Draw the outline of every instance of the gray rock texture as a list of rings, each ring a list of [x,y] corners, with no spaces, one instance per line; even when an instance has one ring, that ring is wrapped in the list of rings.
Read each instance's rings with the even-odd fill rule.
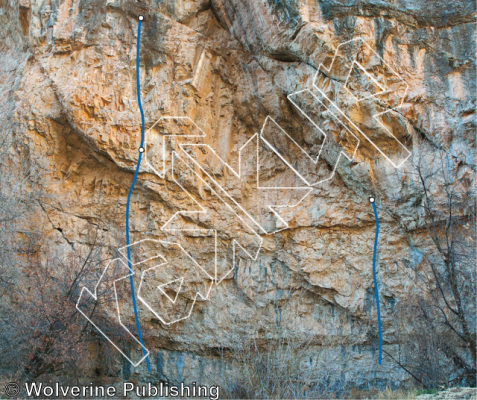
[[[198,300],[189,318],[169,326],[161,323],[143,304],[139,304],[144,341],[151,352],[152,373],[173,381],[212,381],[224,384],[241,373],[234,355],[249,338],[262,345],[284,337],[309,343],[309,365],[333,387],[362,386],[378,381],[385,387],[408,382],[411,377],[388,359],[378,366],[377,318],[372,269],[375,220],[368,196],[375,196],[380,218],[380,240],[377,279],[380,287],[384,350],[396,356],[399,331],[394,310],[404,297],[419,291],[415,270],[436,259],[436,251],[425,225],[422,193],[413,167],[425,146],[429,153],[442,149],[459,161],[462,179],[468,179],[468,166],[475,165],[475,3],[470,1],[392,0],[387,1],[261,0],[101,0],[1,0],[0,29],[0,115],[4,131],[13,132],[18,141],[8,154],[13,163],[21,159],[42,171],[41,187],[45,194],[41,207],[33,204],[27,221],[41,235],[37,256],[41,259],[86,249],[91,239],[85,232],[100,226],[104,257],[116,257],[118,248],[125,245],[125,204],[137,162],[141,122],[136,96],[136,48],[138,16],[143,15],[140,61],[140,77],[146,130],[151,144],[160,145],[161,124],[153,125],[163,116],[187,116],[206,133],[206,143],[234,168],[239,168],[238,151],[261,128],[269,115],[311,154],[317,150],[317,132],[286,96],[311,87],[320,65],[329,65],[340,43],[361,37],[409,86],[400,108],[390,95],[368,108],[356,108],[342,89],[333,89],[340,106],[356,118],[361,129],[374,133],[372,115],[379,109],[394,109],[386,123],[412,155],[400,168],[395,168],[363,137],[352,161],[341,159],[332,178],[315,186],[300,206],[282,213],[288,227],[276,233],[259,233],[264,243],[255,262],[241,254],[232,273],[225,275],[231,264],[219,266],[225,280],[212,286],[208,301]],[[143,162],[131,201],[131,241],[170,237],[160,229],[175,213],[196,207],[171,178],[162,179]],[[247,229],[192,171],[180,181],[193,198],[206,205],[208,215],[183,217],[180,224],[219,230],[220,253],[229,264],[232,239],[254,241],[254,233],[240,236]],[[241,204],[256,205],[261,216],[267,200],[259,196],[252,178],[237,180],[217,162],[198,150],[191,155],[205,165]],[[332,121],[328,127],[330,146],[310,172],[311,176],[329,177],[340,149],[351,145]],[[267,161],[259,174],[269,186],[281,181],[297,186],[297,178],[273,152],[263,150]],[[211,239],[189,236],[182,239],[197,258],[209,263],[215,254]],[[115,364],[124,376],[147,376],[145,363],[133,368],[118,355]],[[369,66],[387,84],[393,77],[375,57],[376,66]],[[399,153],[399,145],[383,141],[380,146],[390,153]],[[330,86],[341,72],[336,63],[326,79]],[[128,323],[134,324],[131,306],[124,302]],[[274,215],[262,217],[275,228]],[[139,268],[135,283],[139,287]]]

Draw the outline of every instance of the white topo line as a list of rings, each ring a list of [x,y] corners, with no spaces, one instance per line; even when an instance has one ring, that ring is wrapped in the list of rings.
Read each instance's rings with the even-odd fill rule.
[[[236,251],[238,247],[253,261],[257,260],[263,241],[261,234],[277,232],[289,226],[276,210],[280,208],[296,208],[312,192],[313,187],[330,179],[334,176],[338,164],[343,156],[350,161],[354,160],[360,141],[352,131],[356,130],[370,142],[384,158],[396,168],[400,168],[412,153],[381,123],[380,117],[392,110],[387,110],[374,116],[376,120],[392,138],[398,142],[407,156],[396,164],[356,124],[351,121],[343,110],[330,99],[317,83],[320,72],[316,73],[311,89],[300,90],[287,96],[290,102],[320,131],[324,138],[318,154],[315,158],[311,157],[304,148],[271,117],[267,116],[260,132],[255,134],[239,149],[238,160],[238,169],[235,169],[219,156],[211,146],[205,143],[187,143],[190,139],[203,141],[207,135],[187,116],[169,117],[161,117],[146,133],[144,146],[138,150],[145,155],[145,163],[160,179],[166,179],[167,166],[166,138],[183,139],[177,146],[178,150],[170,153],[172,181],[180,187],[200,210],[179,210],[159,229],[166,233],[194,232],[201,234],[212,235],[214,239],[214,273],[212,274],[183,248],[180,243],[156,240],[157,244],[176,246],[189,258],[192,264],[205,274],[204,278],[211,283],[205,293],[197,292],[187,315],[172,321],[166,320],[141,294],[148,273],[161,268],[174,260],[167,260],[161,253],[140,262],[130,264],[138,267],[157,258],[157,264],[142,271],[138,294],[140,301],[166,326],[190,317],[195,303],[197,299],[208,300],[213,283],[217,285],[230,275],[236,263]],[[218,277],[217,229],[187,229],[171,228],[179,216],[190,216],[208,213],[207,209],[188,192],[175,177],[174,171],[176,160],[180,160],[198,180],[203,185],[207,186],[211,193],[219,199],[257,239],[258,249],[252,253],[233,238],[231,243],[233,247],[233,256],[232,267],[222,276]],[[303,191],[303,195],[295,201],[288,201],[292,204],[265,204],[268,208],[285,227],[269,232],[221,185],[217,181],[207,169],[186,150],[196,147],[205,147],[232,174],[239,179],[243,179],[242,165],[244,161],[243,153],[252,145],[256,140],[256,190]],[[314,183],[302,174],[272,143],[263,136],[267,124],[274,124],[284,136],[290,140],[305,157],[315,165],[319,162],[327,134],[299,104],[293,100],[295,95],[306,93],[311,95],[319,102],[342,124],[344,128],[357,142],[351,157],[343,151],[339,153],[330,176]],[[259,173],[261,167],[260,163],[259,142],[272,150],[303,183],[303,186],[292,187],[284,186],[264,187],[260,185]],[[354,60],[346,77],[344,88],[358,102],[388,93],[385,87],[367,71],[361,64]],[[180,122],[190,125],[198,134],[183,135],[175,134],[162,135],[162,166],[158,169],[158,165],[148,156],[149,144],[148,138],[152,129],[161,121]],[[359,99],[348,88],[354,66],[381,91]],[[111,262],[106,268],[94,289],[94,293],[83,287],[76,307],[85,318],[132,364],[136,367],[146,358],[149,352],[136,362],[126,355],[79,307],[81,299],[88,293],[95,301],[98,297],[97,289],[111,263],[117,261],[126,266],[119,258]],[[178,276],[156,286],[156,290],[166,297],[175,306],[179,295],[187,280],[186,276]],[[341,46],[355,42],[363,44],[369,48],[395,76],[400,79],[405,88],[400,96],[401,100],[396,108],[401,107],[409,87],[399,75],[362,39],[355,39],[340,44],[336,50],[329,68],[320,65],[320,71],[331,72]],[[135,273],[131,273],[114,281],[119,323],[140,346],[139,340],[122,324],[115,283]],[[166,288],[173,283],[179,283],[174,298],[166,292]],[[193,164],[207,177],[208,182],[187,164],[186,159]],[[333,110],[326,106],[313,91],[316,90],[332,106]],[[131,246],[139,246],[150,238],[134,242]],[[127,248],[123,247],[119,252],[127,259]],[[368,201],[375,202],[372,196]],[[182,171],[176,170],[179,176]]]

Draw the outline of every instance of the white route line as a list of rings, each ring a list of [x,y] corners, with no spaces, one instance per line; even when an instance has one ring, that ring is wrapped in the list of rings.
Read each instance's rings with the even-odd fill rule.
[[[166,179],[167,163],[166,138],[173,138],[179,149],[179,153],[173,150],[170,155],[172,181],[198,206],[198,210],[185,210],[176,212],[159,230],[168,233],[195,232],[214,236],[214,275],[210,274],[206,267],[197,262],[179,243],[162,240],[143,239],[132,243],[129,247],[140,245],[146,241],[156,243],[160,246],[175,246],[191,261],[191,265],[200,269],[207,278],[202,284],[209,285],[205,293],[197,292],[187,314],[172,321],[166,321],[146,300],[142,294],[143,286],[149,272],[170,264],[163,255],[159,254],[131,265],[140,266],[157,259],[161,263],[142,271],[138,293],[138,298],[163,324],[169,325],[189,317],[197,299],[207,300],[214,282],[216,286],[231,274],[236,264],[236,252],[239,247],[251,260],[256,261],[264,240],[256,230],[263,234],[274,233],[287,228],[288,224],[278,213],[279,208],[295,208],[312,192],[314,187],[332,178],[343,154],[349,161],[353,161],[361,141],[352,131],[351,127],[362,135],[396,168],[400,168],[412,153],[385,127],[380,117],[403,105],[409,86],[361,37],[342,43],[337,48],[328,69],[321,64],[310,89],[301,90],[290,94],[287,97],[324,137],[317,156],[313,159],[271,116],[267,116],[259,133],[254,134],[238,151],[238,169],[235,169],[218,155],[210,145],[203,143],[186,143],[190,139],[204,140],[207,135],[187,116],[160,117],[146,132],[144,145],[145,149],[145,163],[160,179]],[[397,106],[374,115],[373,119],[407,152],[407,156],[398,163],[393,162],[346,114],[338,105],[333,102],[317,84],[321,71],[331,72],[341,47],[353,42],[364,44],[400,81],[398,89],[394,90],[401,98]],[[182,162],[188,173],[196,178],[232,212],[257,240],[258,248],[255,252],[250,252],[236,239],[231,240],[233,257],[231,267],[219,280],[218,271],[218,242],[217,229],[181,229],[172,227],[179,216],[206,214],[210,212],[183,187],[174,173],[178,161]],[[295,201],[293,197],[285,204],[264,204],[285,227],[269,232],[223,187],[216,180],[207,169],[185,150],[197,148],[205,148],[236,178],[243,179],[244,175],[242,168],[245,150],[256,145],[256,190],[270,190],[301,191],[306,192]],[[351,157],[343,149],[339,153],[330,176],[317,182],[312,182],[301,174],[265,136],[266,124],[272,124],[294,144],[302,154],[316,166],[319,162],[324,146],[330,139],[326,133],[300,105],[293,98],[308,93],[329,112],[356,141]],[[304,184],[304,186],[290,187],[281,186],[265,187],[260,185],[260,140],[273,151]],[[343,87],[358,103],[390,92],[359,63],[354,59],[349,68]],[[199,133],[186,135],[174,134],[162,135],[162,170],[157,170],[154,160],[150,160],[148,139],[151,131],[160,121],[191,123],[189,127]],[[78,307],[85,291],[96,301],[98,297],[97,289],[111,264],[117,260],[126,265],[121,259],[115,259],[108,264],[95,287],[93,294],[84,286],[76,305],[77,310],[132,364],[137,367],[147,356],[150,352],[144,347],[148,353],[135,363]],[[355,65],[359,73],[362,73],[381,91],[358,99],[349,87]],[[187,278],[181,276],[157,286],[156,290],[175,305]],[[114,286],[119,323],[140,346],[141,342],[122,324],[116,290],[116,282],[132,276],[134,272],[113,281]],[[180,282],[174,299],[165,292],[166,287],[176,282]],[[118,250],[127,261],[127,246]],[[207,178],[207,182],[191,165],[197,166]],[[406,87],[400,95],[402,84]],[[315,90],[324,98],[320,99]],[[182,173],[178,168],[178,177]]]
[[[295,105],[308,120],[325,136],[317,156],[314,160],[301,146],[299,146],[296,142],[283,128],[270,117],[269,117],[277,126],[306,156],[313,164],[317,165],[320,160],[321,153],[325,145],[327,140],[329,140],[326,134],[309,116],[291,97],[294,95],[306,92],[312,93],[307,89],[293,93],[287,96],[290,102]],[[360,141],[347,127],[342,124],[343,126],[358,142],[354,150],[353,155],[351,158],[343,151],[340,152],[332,171],[331,175],[327,178],[313,183],[308,180],[299,173],[283,156],[273,145],[269,143],[266,139],[262,138],[275,153],[308,185],[312,187],[332,179],[342,155],[344,155],[349,161],[353,160],[359,145]]]
[[[258,134],[254,134],[239,150],[238,162],[239,162],[238,172],[233,169],[230,165],[217,155],[214,149],[207,144],[181,144],[178,146],[182,149],[189,147],[199,146],[206,147],[222,162],[224,166],[238,178],[242,180],[242,153],[247,146],[254,140],[256,140],[257,166],[256,167],[256,178],[257,190],[282,190],[307,191],[294,205],[284,205],[266,204],[266,206],[284,225],[283,229],[288,228],[288,224],[284,221],[274,208],[294,208],[299,204],[313,191],[309,186],[299,187],[261,187],[259,177],[260,166],[259,139],[260,139],[274,150],[269,143]],[[215,180],[205,168],[193,157],[185,151],[184,152],[187,156],[213,183],[213,184],[219,188],[220,192],[233,202],[237,208],[247,216],[258,228],[263,234],[279,232],[277,230],[270,232],[266,231],[262,226],[244,207],[219,184]],[[281,158],[291,170],[292,169],[306,184],[306,180],[301,177],[293,167],[286,160]],[[219,196],[223,202],[228,203]],[[273,121],[272,117],[267,118]],[[236,215],[240,217],[235,210]]]
[[[186,315],[171,321],[166,321],[163,315],[160,315],[154,307],[150,305],[142,295],[144,283],[148,274],[152,271],[171,263],[163,255],[159,254],[146,260],[131,264],[135,266],[139,267],[147,262],[157,258],[162,260],[163,262],[152,267],[142,271],[140,285],[139,285],[137,297],[163,324],[170,325],[185,319],[189,317],[191,314],[198,296],[203,300],[207,300],[209,296],[214,278],[185,250],[181,244],[164,240],[144,239],[131,244],[130,246],[137,245],[146,242],[152,242],[167,246],[175,246],[191,261],[193,265],[197,267],[206,274],[210,283],[205,294],[197,292],[191,305],[189,311]],[[185,277],[180,277],[178,278],[163,284],[159,285],[158,289],[173,282],[173,281],[182,280],[181,287]],[[180,287],[175,300],[173,301],[162,289],[158,291],[166,295],[167,298],[174,304],[175,304],[180,291]],[[127,246],[120,248],[120,253],[127,256]]]
[[[149,350],[144,346],[141,343],[122,322],[117,293],[116,282],[126,279],[135,274],[131,270],[127,275],[114,280],[114,290],[115,300],[118,318],[120,324],[123,328],[136,343],[144,349],[146,354],[142,352],[143,356],[137,362],[133,362],[121,349],[121,348],[108,337],[93,321],[88,315],[81,310],[80,305],[83,296],[86,296],[86,291],[96,302],[98,299],[98,287],[101,283],[107,271],[114,262],[120,262],[125,268],[125,270],[129,270],[126,264],[119,258],[110,261],[106,267],[94,288],[94,294],[87,287],[83,286],[76,304],[76,308],[98,331],[121,353],[132,365],[136,367],[143,361],[144,361],[149,354]]]
[[[230,205],[226,203],[212,187],[198,174],[192,169],[176,151],[172,151],[172,162],[171,173],[172,181],[177,184],[190,199],[197,205],[200,210],[190,211],[185,210],[176,212],[160,229],[165,232],[172,232],[189,231],[207,233],[213,233],[215,237],[215,282],[218,284],[233,271],[233,266],[228,273],[219,280],[217,276],[217,229],[186,229],[168,228],[168,225],[173,223],[178,215],[192,215],[200,213],[207,214],[209,211],[200,204],[181,184],[175,177],[174,171],[176,163],[176,159],[181,160],[186,168],[198,179],[211,190],[211,192],[221,200],[239,219],[250,231],[250,233],[254,234],[260,244],[258,249],[264,241],[254,230]],[[150,160],[148,154],[148,136],[146,133],[144,147],[146,148],[145,157],[145,162],[160,178],[165,179],[166,173],[166,137],[180,138],[184,137],[193,138],[203,138],[207,135],[188,117],[161,117],[147,132],[154,128],[160,121],[167,120],[178,120],[190,122],[200,133],[199,135],[162,135],[162,141],[163,163],[162,171],[158,171]],[[236,239],[232,240],[233,250],[233,265],[235,265],[236,246],[240,247],[252,260],[256,260],[258,256],[259,250],[254,254],[245,249]],[[183,148],[182,144],[177,145],[182,151],[183,155],[195,162]],[[237,173],[224,162],[231,172],[235,174]],[[245,212],[252,221],[254,219]],[[212,151],[214,150],[207,145]],[[205,269],[201,267],[207,274]]]
[[[236,246],[240,247],[247,255],[251,260],[257,260],[257,259],[263,240],[253,229],[250,225],[246,223],[242,217],[236,213],[234,209],[228,204],[224,202],[225,206],[231,211],[235,213],[240,220],[250,231],[254,235],[255,235],[259,243],[258,249],[255,254],[251,253],[247,250],[235,239],[232,240],[233,250],[233,265],[235,265],[235,254]],[[210,189],[213,194],[223,201],[214,189],[204,180],[188,165],[184,161],[176,152],[173,152],[173,164],[176,157],[185,163],[183,164],[205,185]],[[203,206],[197,203],[204,211],[184,211],[187,213],[208,212]],[[173,178],[176,183],[190,196],[192,197],[180,184],[177,180]],[[226,277],[224,277],[215,283],[218,284]],[[232,268],[226,275],[226,276],[233,270],[233,266]],[[216,236],[217,234],[217,230],[213,230]],[[171,217],[166,224],[170,222],[172,219]],[[184,212],[180,211],[174,215]],[[216,280],[217,278],[217,269],[216,271]],[[215,260],[216,264],[217,267],[217,260]],[[216,247],[215,251],[217,252],[217,247]],[[188,153],[183,152],[184,154]],[[172,229],[169,231],[173,231]]]
[[[180,277],[180,278],[172,280],[166,283],[158,285],[157,288],[159,290],[174,304],[176,303],[179,293],[182,287],[184,281],[184,277]],[[167,286],[178,281],[180,282],[179,287],[175,292],[176,294],[174,299],[173,299],[166,293],[165,288]]]
[[[409,86],[400,75],[375,52],[362,38],[356,38],[340,44],[336,50],[329,68],[326,68],[322,63],[319,67],[319,71],[317,72],[313,81],[313,86],[325,99],[329,101],[338,112],[346,121],[351,126],[366,138],[383,156],[390,163],[397,169],[401,167],[407,159],[411,156],[411,152],[397,139],[378,117],[390,112],[397,108],[401,107],[403,103],[408,90]],[[379,58],[382,62],[396,77],[400,79],[401,84],[406,86],[404,92],[401,96],[401,100],[397,106],[393,108],[377,114],[373,117],[383,128],[402,148],[408,155],[397,164],[395,164],[356,124],[354,124],[342,110],[332,100],[327,97],[325,93],[317,84],[318,78],[320,75],[320,70],[322,71],[331,72],[338,53],[339,48],[353,42],[359,42],[365,45],[375,56]],[[345,90],[355,98],[359,102],[366,99],[370,99],[378,95],[387,93],[380,83],[367,73],[365,69],[361,64],[354,60],[351,66],[344,86]],[[354,65],[357,65],[360,70],[366,72],[366,74],[382,91],[366,97],[359,99],[349,90],[348,85],[349,78]],[[338,120],[339,119],[333,111],[329,110]],[[320,101],[316,95],[312,93],[315,98]],[[401,89],[394,91],[399,92]]]

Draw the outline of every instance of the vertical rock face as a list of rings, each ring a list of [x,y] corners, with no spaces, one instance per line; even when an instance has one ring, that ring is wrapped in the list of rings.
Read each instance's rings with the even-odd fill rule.
[[[392,362],[377,366],[377,328],[372,267],[375,222],[368,196],[377,198],[381,228],[378,275],[385,349],[394,354],[398,334],[393,308],[406,296],[417,291],[415,269],[435,258],[435,249],[425,227],[422,195],[413,169],[419,141],[432,149],[443,149],[463,166],[475,165],[475,3],[466,1],[402,0],[398,1],[232,0],[132,1],[1,0],[0,31],[2,60],[0,64],[2,129],[17,137],[8,157],[13,163],[21,159],[43,171],[40,184],[47,198],[31,211],[30,224],[42,233],[39,257],[65,253],[89,245],[84,231],[98,226],[103,230],[104,254],[114,258],[116,249],[125,245],[125,212],[127,195],[137,163],[141,121],[136,98],[136,48],[138,15],[143,15],[139,70],[146,129],[146,157],[151,165],[143,163],[131,201],[131,241],[161,240],[179,233],[160,229],[180,211],[197,209],[196,201],[206,205],[207,214],[180,217],[174,228],[197,226],[204,230],[218,230],[219,252],[229,264],[219,266],[220,284],[213,283],[207,302],[199,298],[189,318],[168,327],[144,306],[140,307],[143,335],[151,351],[152,368],[169,379],[201,380],[221,375],[223,368],[217,347],[236,348],[250,336],[264,342],[281,337],[312,339],[309,363],[318,366],[326,359],[337,383],[353,382],[359,386],[372,379],[395,384],[409,378]],[[356,103],[353,99],[373,90],[358,85],[343,90],[344,66],[354,50],[345,48],[339,59],[332,59],[341,43],[359,38],[370,47],[362,64],[379,78],[376,85],[397,85],[397,75],[409,86],[401,98],[390,92],[371,103]],[[209,146],[188,147],[175,163],[183,173],[162,178],[150,166],[162,165],[161,148],[165,129],[160,117],[187,116],[205,136],[188,142]],[[331,115],[322,120],[328,143],[324,145],[323,135],[286,96],[312,89],[315,81],[356,124],[348,134]],[[239,151],[261,130],[278,153],[257,142],[262,160],[260,178],[266,187],[310,187],[288,167],[302,168],[300,176],[315,186],[298,206],[283,211],[282,221],[266,209],[269,201],[290,205],[297,203],[293,189],[261,196],[251,169],[255,147],[244,147],[244,173],[238,178],[229,170],[240,168]],[[193,234],[184,239],[188,249],[204,265],[214,259],[214,246],[210,239],[200,240]],[[232,240],[258,251],[257,236],[263,241],[256,261],[239,253],[232,273],[229,267]],[[384,139],[372,116],[391,109],[384,123],[400,142]],[[283,137],[278,125],[318,163],[309,164]],[[245,206],[265,230],[237,217],[235,203]],[[223,199],[206,177],[207,170],[234,200]],[[402,145],[413,154],[397,169],[383,155],[406,158]],[[317,97],[302,96],[294,101],[311,112]],[[356,131],[368,133],[377,147]],[[341,150],[350,156],[336,161]],[[180,138],[172,144],[179,154]],[[176,253],[163,248],[164,256]],[[219,157],[231,165],[224,168]],[[164,164],[170,173],[170,158]],[[185,260],[178,268],[187,269]]]

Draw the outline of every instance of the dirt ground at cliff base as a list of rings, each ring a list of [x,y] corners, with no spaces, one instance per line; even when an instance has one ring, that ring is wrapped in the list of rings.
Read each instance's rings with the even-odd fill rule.
[[[426,400],[449,399],[453,399],[472,400],[477,399],[477,388],[461,387],[455,387],[443,390],[433,389],[420,389],[404,390],[400,389],[396,390],[392,390],[389,388],[383,391],[372,390],[363,392],[351,391],[349,395],[349,399],[371,399],[394,400]]]

